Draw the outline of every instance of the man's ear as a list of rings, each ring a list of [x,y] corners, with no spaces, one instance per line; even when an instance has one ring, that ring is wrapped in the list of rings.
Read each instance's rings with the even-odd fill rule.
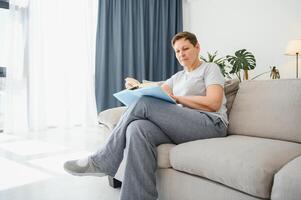
[[[200,44],[197,42],[195,46],[200,52],[201,49]]]

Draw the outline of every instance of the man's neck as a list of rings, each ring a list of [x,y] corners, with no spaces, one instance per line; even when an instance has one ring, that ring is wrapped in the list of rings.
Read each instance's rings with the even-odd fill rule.
[[[202,63],[202,61],[198,59],[199,60],[195,60],[197,61],[190,67],[186,67],[186,69],[189,73],[190,72],[194,70],[199,67]]]

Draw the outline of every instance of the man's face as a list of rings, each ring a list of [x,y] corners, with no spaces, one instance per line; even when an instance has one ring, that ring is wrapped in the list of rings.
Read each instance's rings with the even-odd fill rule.
[[[193,66],[198,59],[199,54],[200,50],[200,47],[198,43],[194,46],[193,45],[190,41],[183,38],[181,39],[176,41],[173,46],[176,56],[176,57],[181,65],[186,67],[190,67]]]

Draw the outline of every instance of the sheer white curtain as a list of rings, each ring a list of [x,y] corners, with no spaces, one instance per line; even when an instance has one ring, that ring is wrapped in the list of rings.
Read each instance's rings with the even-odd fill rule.
[[[26,124],[30,130],[42,130],[51,127],[71,128],[76,125],[92,126],[97,124],[97,117],[94,90],[94,75],[95,45],[97,14],[97,0],[88,1],[82,0],[66,0],[62,1],[58,0],[29,0],[25,17],[27,20],[21,21],[26,28],[21,35],[25,36],[25,44],[24,59],[18,56],[18,61],[22,59],[21,66],[16,65],[11,68],[23,69],[22,76],[25,81],[22,85],[21,91],[25,93],[22,102],[14,103],[14,102],[7,106],[7,113],[11,112],[17,104],[21,108],[17,113],[25,113],[22,118],[19,117],[16,123],[20,120]],[[8,124],[15,120],[16,116],[8,116],[4,122]],[[19,131],[12,127],[7,126],[5,131],[12,132]],[[10,91],[16,92],[17,87],[11,84]],[[19,13],[17,9],[11,12]],[[20,50],[20,47],[14,48]],[[13,75],[8,77],[9,80]]]
[[[24,63],[25,59],[25,55],[24,53],[26,40],[27,24],[27,10],[28,3],[26,0],[22,1],[18,0],[10,0],[10,6],[8,22],[9,26],[8,35],[7,41],[9,41],[8,50],[8,60],[6,80],[6,85],[4,103],[4,131],[9,132],[26,132],[28,128],[27,107],[27,80]]]

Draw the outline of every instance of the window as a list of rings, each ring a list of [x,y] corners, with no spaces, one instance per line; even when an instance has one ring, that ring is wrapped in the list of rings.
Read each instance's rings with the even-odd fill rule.
[[[3,103],[4,93],[4,89],[6,72],[6,68],[8,61],[8,52],[7,50],[9,29],[8,24],[9,26],[9,13],[8,8],[9,10],[9,4],[8,0],[0,0],[0,50],[0,132],[4,131],[3,130],[3,119],[4,107]]]
[[[0,0],[0,8],[8,9],[9,7],[9,0]]]
[[[0,43],[0,75],[2,78],[5,74],[5,67],[7,67],[8,61],[8,47],[9,29],[9,9],[8,11],[9,5],[8,0],[0,0]]]

